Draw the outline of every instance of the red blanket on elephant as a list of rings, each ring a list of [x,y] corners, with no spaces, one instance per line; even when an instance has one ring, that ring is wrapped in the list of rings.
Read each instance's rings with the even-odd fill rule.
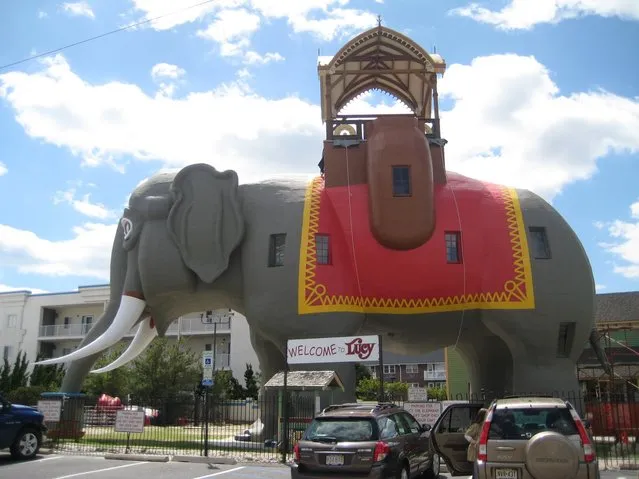
[[[306,195],[300,256],[298,312],[305,314],[322,312],[417,313],[471,309],[534,309],[531,268],[524,224],[516,191],[502,186],[482,182],[448,172],[448,184],[435,186],[437,228],[430,240],[416,249],[405,251],[393,250],[380,246],[369,229],[368,185],[360,184],[350,186],[351,201],[349,206],[348,187],[325,187],[322,177],[311,181]],[[461,231],[462,263],[447,263],[445,232]],[[316,235],[329,235],[330,264],[318,264],[316,254]]]

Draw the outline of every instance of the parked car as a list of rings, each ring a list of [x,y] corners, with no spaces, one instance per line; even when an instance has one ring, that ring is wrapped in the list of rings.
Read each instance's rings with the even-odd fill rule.
[[[599,469],[594,446],[581,419],[572,404],[561,399],[544,397],[512,397],[493,401],[490,405],[479,437],[477,462],[470,463],[465,459],[468,443],[463,435],[482,404],[453,404],[444,411],[433,427],[431,434],[431,445],[443,459],[453,475],[471,475],[478,479],[599,479]]]
[[[323,477],[340,478],[356,477],[361,478],[396,478],[407,479],[419,477],[436,478],[439,474],[439,456],[431,449],[429,436],[430,426],[420,425],[416,419],[404,409],[392,403],[369,405],[357,403],[329,406],[313,419],[301,438],[294,446],[294,463],[291,468],[291,479],[311,478],[319,479]]]
[[[38,452],[42,443],[46,438],[47,428],[44,423],[44,415],[34,407],[12,404],[6,400],[0,394],[0,450],[9,448],[13,457],[20,459],[29,459],[34,457]]]

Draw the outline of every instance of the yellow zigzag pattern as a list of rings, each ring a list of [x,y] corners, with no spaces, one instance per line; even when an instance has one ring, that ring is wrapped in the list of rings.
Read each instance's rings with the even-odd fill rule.
[[[533,309],[535,306],[529,255],[525,229],[517,194],[514,189],[504,188],[503,192],[506,211],[506,219],[512,248],[514,279],[505,282],[502,290],[497,292],[469,294],[456,296],[414,299],[373,298],[347,295],[329,295],[325,285],[316,283],[316,268],[315,236],[319,231],[321,193],[324,187],[324,180],[318,176],[311,183],[306,192],[300,261],[299,314],[306,314],[325,312],[354,312],[412,314],[470,309]]]

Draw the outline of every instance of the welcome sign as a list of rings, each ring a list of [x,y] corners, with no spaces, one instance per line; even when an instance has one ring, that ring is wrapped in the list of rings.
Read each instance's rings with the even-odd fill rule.
[[[378,361],[380,356],[379,343],[379,337],[375,335],[369,336],[358,336],[327,338],[299,339],[287,341],[287,364],[334,363],[367,362]]]

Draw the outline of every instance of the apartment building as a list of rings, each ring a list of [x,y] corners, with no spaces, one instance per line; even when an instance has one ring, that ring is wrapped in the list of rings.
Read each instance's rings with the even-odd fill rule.
[[[385,382],[402,382],[406,383],[411,387],[425,387],[429,388],[438,387],[446,388],[447,377],[447,373],[445,357],[445,351],[441,349],[430,353],[418,356],[405,356],[396,354],[389,352],[384,352],[384,356],[383,377]],[[374,377],[377,377],[380,367],[376,365],[369,368]]]
[[[60,357],[75,350],[106,308],[109,297],[109,285],[80,286],[77,291],[45,294],[32,294],[28,291],[17,291],[0,293],[0,354],[12,362],[20,351],[24,351],[32,364],[40,352],[47,357]],[[255,369],[259,371],[259,362],[249,340],[249,329],[245,318],[238,313],[223,311],[202,311],[179,317],[168,329],[166,335],[173,340],[184,339],[197,355],[206,350],[216,350],[215,369],[230,369],[235,377],[242,382],[247,363],[251,363]],[[202,318],[208,316],[216,319],[219,324],[207,324]],[[132,339],[135,333],[135,327],[124,338]]]

